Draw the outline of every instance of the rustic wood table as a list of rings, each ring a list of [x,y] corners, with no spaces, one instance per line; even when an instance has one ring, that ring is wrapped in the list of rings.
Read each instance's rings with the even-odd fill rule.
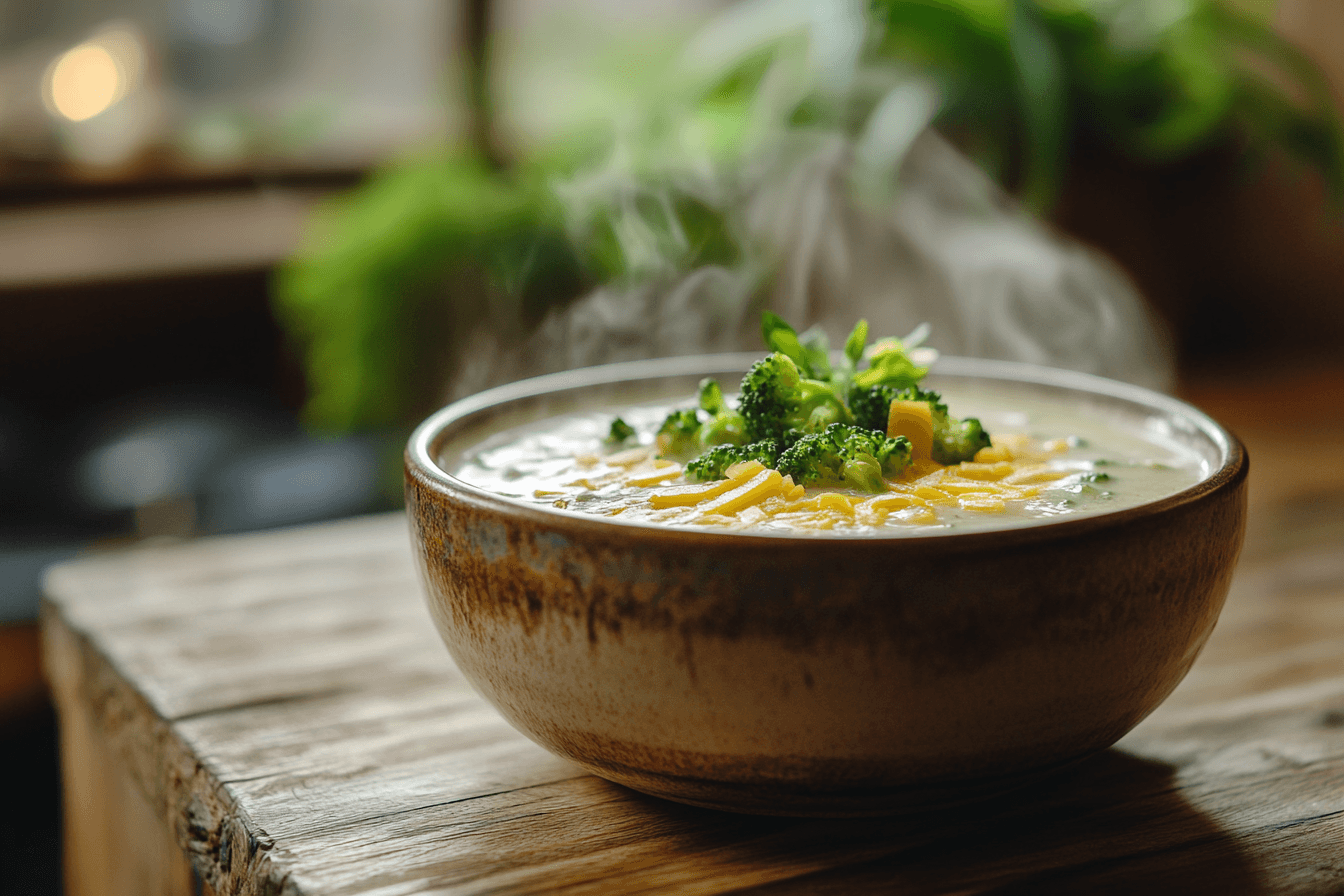
[[[1247,546],[1225,612],[1202,658],[1172,698],[1117,746],[1036,789],[990,805],[917,819],[834,821],[733,816],[649,799],[586,774],[520,737],[471,691],[449,660],[422,606],[402,516],[381,516],[283,532],[158,545],[78,561],[50,573],[44,615],[45,661],[60,715],[66,796],[68,894],[738,893],[1344,893],[1344,418],[1344,377],[1310,380],[1334,404],[1285,406],[1269,383],[1260,402],[1240,389],[1190,393],[1241,433],[1252,455],[1252,512]]]

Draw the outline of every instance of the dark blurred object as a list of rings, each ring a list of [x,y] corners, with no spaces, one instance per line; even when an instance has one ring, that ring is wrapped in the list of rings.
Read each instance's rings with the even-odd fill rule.
[[[61,893],[61,795],[56,720],[42,681],[38,661],[38,630],[36,624],[0,627],[0,720],[0,767],[8,771],[4,809],[0,816],[0,868],[4,876],[0,891],[17,896],[56,896]],[[16,682],[18,672],[25,678]]]
[[[1233,144],[1201,152],[1183,162],[1157,167],[1142,165],[1098,145],[1078,154],[1055,217],[1066,228],[1107,249],[1127,267],[1179,335],[1181,353],[1188,367],[1219,369],[1244,361],[1249,351],[1292,364],[1306,359],[1333,360],[1344,343],[1344,208],[1322,176],[1281,153],[1249,159]],[[1329,81],[1336,108],[1344,109],[1344,5],[1334,0],[1277,0],[1274,26],[1315,61]]]
[[[199,502],[209,480],[225,465],[258,446],[289,435],[293,424],[270,408],[223,394],[197,391],[141,397],[96,414],[82,440],[87,446],[77,456],[68,479],[73,498],[88,514],[111,521],[119,517],[133,521],[133,531],[141,536],[194,534],[202,523]],[[108,528],[127,528],[112,522]]]
[[[46,695],[42,677],[38,628],[33,622],[17,623],[0,620],[0,656],[5,659],[0,665],[0,733],[12,726],[21,728],[40,716],[46,703]]]
[[[1111,153],[1096,152],[1080,157],[1065,187],[1054,216],[1062,227],[1112,254],[1129,272],[1172,328],[1184,367],[1218,367],[1253,353],[1266,357],[1333,358],[1344,341],[1344,220],[1319,177],[1305,173],[1280,157],[1254,168],[1231,152],[1210,152],[1181,163],[1156,169],[1138,166]]]
[[[242,272],[78,284],[70,283],[0,289],[6,308],[6,326],[0,328],[0,395],[24,423],[27,447],[10,475],[20,481],[20,501],[0,506],[0,537],[11,541],[36,536],[85,540],[124,532],[106,529],[74,502],[68,480],[77,452],[95,436],[86,430],[93,414],[131,396],[177,388],[271,397],[270,402],[290,409],[302,399],[301,379],[287,367],[284,343],[267,313],[264,273]]]
[[[14,609],[6,582],[13,573],[11,556],[0,547],[0,767],[8,771],[3,811],[0,815],[0,893],[28,896],[54,896],[61,893],[61,795],[55,719],[41,668],[39,628],[34,621],[16,622],[5,614]],[[53,562],[65,556],[44,558]]]
[[[36,609],[36,567],[41,558],[109,538],[262,527],[391,506],[384,482],[351,466],[325,476],[319,468],[332,451],[376,452],[363,442],[339,447],[302,437],[294,417],[306,388],[268,306],[267,268],[287,251],[311,199],[305,191],[233,191],[199,194],[184,193],[55,207],[30,206],[0,212],[0,231],[8,235],[0,252],[0,296],[6,305],[6,326],[0,328],[0,540],[4,586],[31,619]],[[246,480],[249,458],[264,466],[277,451],[314,455],[316,467],[294,466],[307,498],[249,512],[222,482]]]
[[[15,454],[5,465],[14,498],[0,512],[0,624],[31,620],[37,617],[43,568],[110,540],[247,531],[383,510],[397,506],[398,496],[386,474],[401,442],[400,433],[323,440],[302,434],[292,413],[273,401],[218,385],[190,390],[177,389],[115,401],[82,419],[65,421],[29,442],[29,455]]]
[[[366,435],[328,440],[298,437],[277,441],[244,453],[214,473],[205,487],[203,527],[206,531],[231,532],[270,528],[391,508],[395,503],[383,487],[388,456],[399,456],[400,436],[381,438]]]
[[[31,415],[12,402],[0,395],[0,507],[15,507],[26,506],[35,499],[40,488],[30,472],[41,463],[42,442],[37,422]]]
[[[278,406],[215,389],[142,396],[96,414],[82,440],[86,445],[69,470],[68,481],[75,503],[107,530],[143,537],[248,531],[388,509],[393,506],[381,478],[386,459],[400,443],[400,434],[324,440],[304,435],[291,415]]]
[[[72,558],[85,549],[87,541],[70,538],[35,537],[11,538],[0,541],[0,625],[25,623],[37,618],[41,595],[42,575],[47,566]]]

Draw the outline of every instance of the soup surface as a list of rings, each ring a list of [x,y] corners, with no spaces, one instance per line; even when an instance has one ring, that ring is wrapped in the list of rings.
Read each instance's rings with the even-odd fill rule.
[[[607,408],[555,417],[502,430],[466,452],[448,472],[470,484],[526,503],[638,523],[783,534],[825,533],[832,535],[900,534],[1034,525],[1074,515],[1101,513],[1141,504],[1181,491],[1210,475],[1210,461],[1172,435],[1161,419],[1123,418],[1106,406],[1066,406],[1038,396],[997,394],[991,386],[943,388],[943,395],[959,416],[979,417],[994,440],[968,463],[944,467],[930,461],[915,463],[877,495],[840,488],[803,487],[753,462],[730,468],[728,480],[698,484],[685,479],[681,463],[657,457],[651,436],[671,409],[694,403],[694,397],[674,402]],[[642,440],[613,449],[603,442],[616,413],[634,427]]]

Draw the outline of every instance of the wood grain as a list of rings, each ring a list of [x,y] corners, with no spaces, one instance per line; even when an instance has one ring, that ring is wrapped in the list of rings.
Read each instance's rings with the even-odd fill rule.
[[[45,656],[65,727],[82,726],[122,768],[209,888],[240,894],[585,893],[1209,893],[1338,894],[1344,891],[1344,500],[1314,504],[1309,519],[1294,516],[1291,489],[1255,503],[1251,514],[1262,535],[1249,547],[1221,621],[1204,655],[1172,698],[1117,746],[1043,785],[985,806],[912,820],[823,821],[742,817],[665,803],[591,777],[519,736],[479,699],[453,667],[422,606],[402,516],[381,516],[283,532],[157,545],[68,564],[50,573],[44,612]],[[102,892],[93,882],[71,879],[71,894]],[[85,849],[92,836],[73,831],[72,849]]]
[[[71,893],[97,893],[106,896],[193,896],[192,868],[169,829],[125,767],[121,754],[109,749],[91,707],[77,700],[62,701],[61,728],[62,785],[67,810],[64,818],[65,842],[79,847],[68,851],[65,872],[65,891]]]

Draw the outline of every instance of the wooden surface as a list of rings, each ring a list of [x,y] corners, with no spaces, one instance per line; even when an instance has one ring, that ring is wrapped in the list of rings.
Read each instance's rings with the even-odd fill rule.
[[[291,254],[299,246],[309,215],[323,192],[310,189],[252,189],[210,194],[129,199],[35,208],[0,209],[0,290],[180,275],[208,271],[268,269]]]
[[[1202,658],[1172,698],[1117,746],[1036,789],[985,807],[910,820],[822,821],[741,817],[659,802],[589,776],[514,733],[458,676],[429,622],[412,568],[403,518],[384,516],[284,532],[155,546],[66,565],[50,574],[44,618],[45,658],[61,715],[67,777],[68,893],[190,893],[196,884],[219,893],[351,894],[488,893],[1203,893],[1344,894],[1344,420],[1282,408],[1286,420],[1265,416],[1266,404],[1220,388],[1189,393],[1240,431],[1252,455],[1252,513],[1248,545],[1223,617]],[[1307,385],[1344,399],[1344,376],[1312,374]]]

